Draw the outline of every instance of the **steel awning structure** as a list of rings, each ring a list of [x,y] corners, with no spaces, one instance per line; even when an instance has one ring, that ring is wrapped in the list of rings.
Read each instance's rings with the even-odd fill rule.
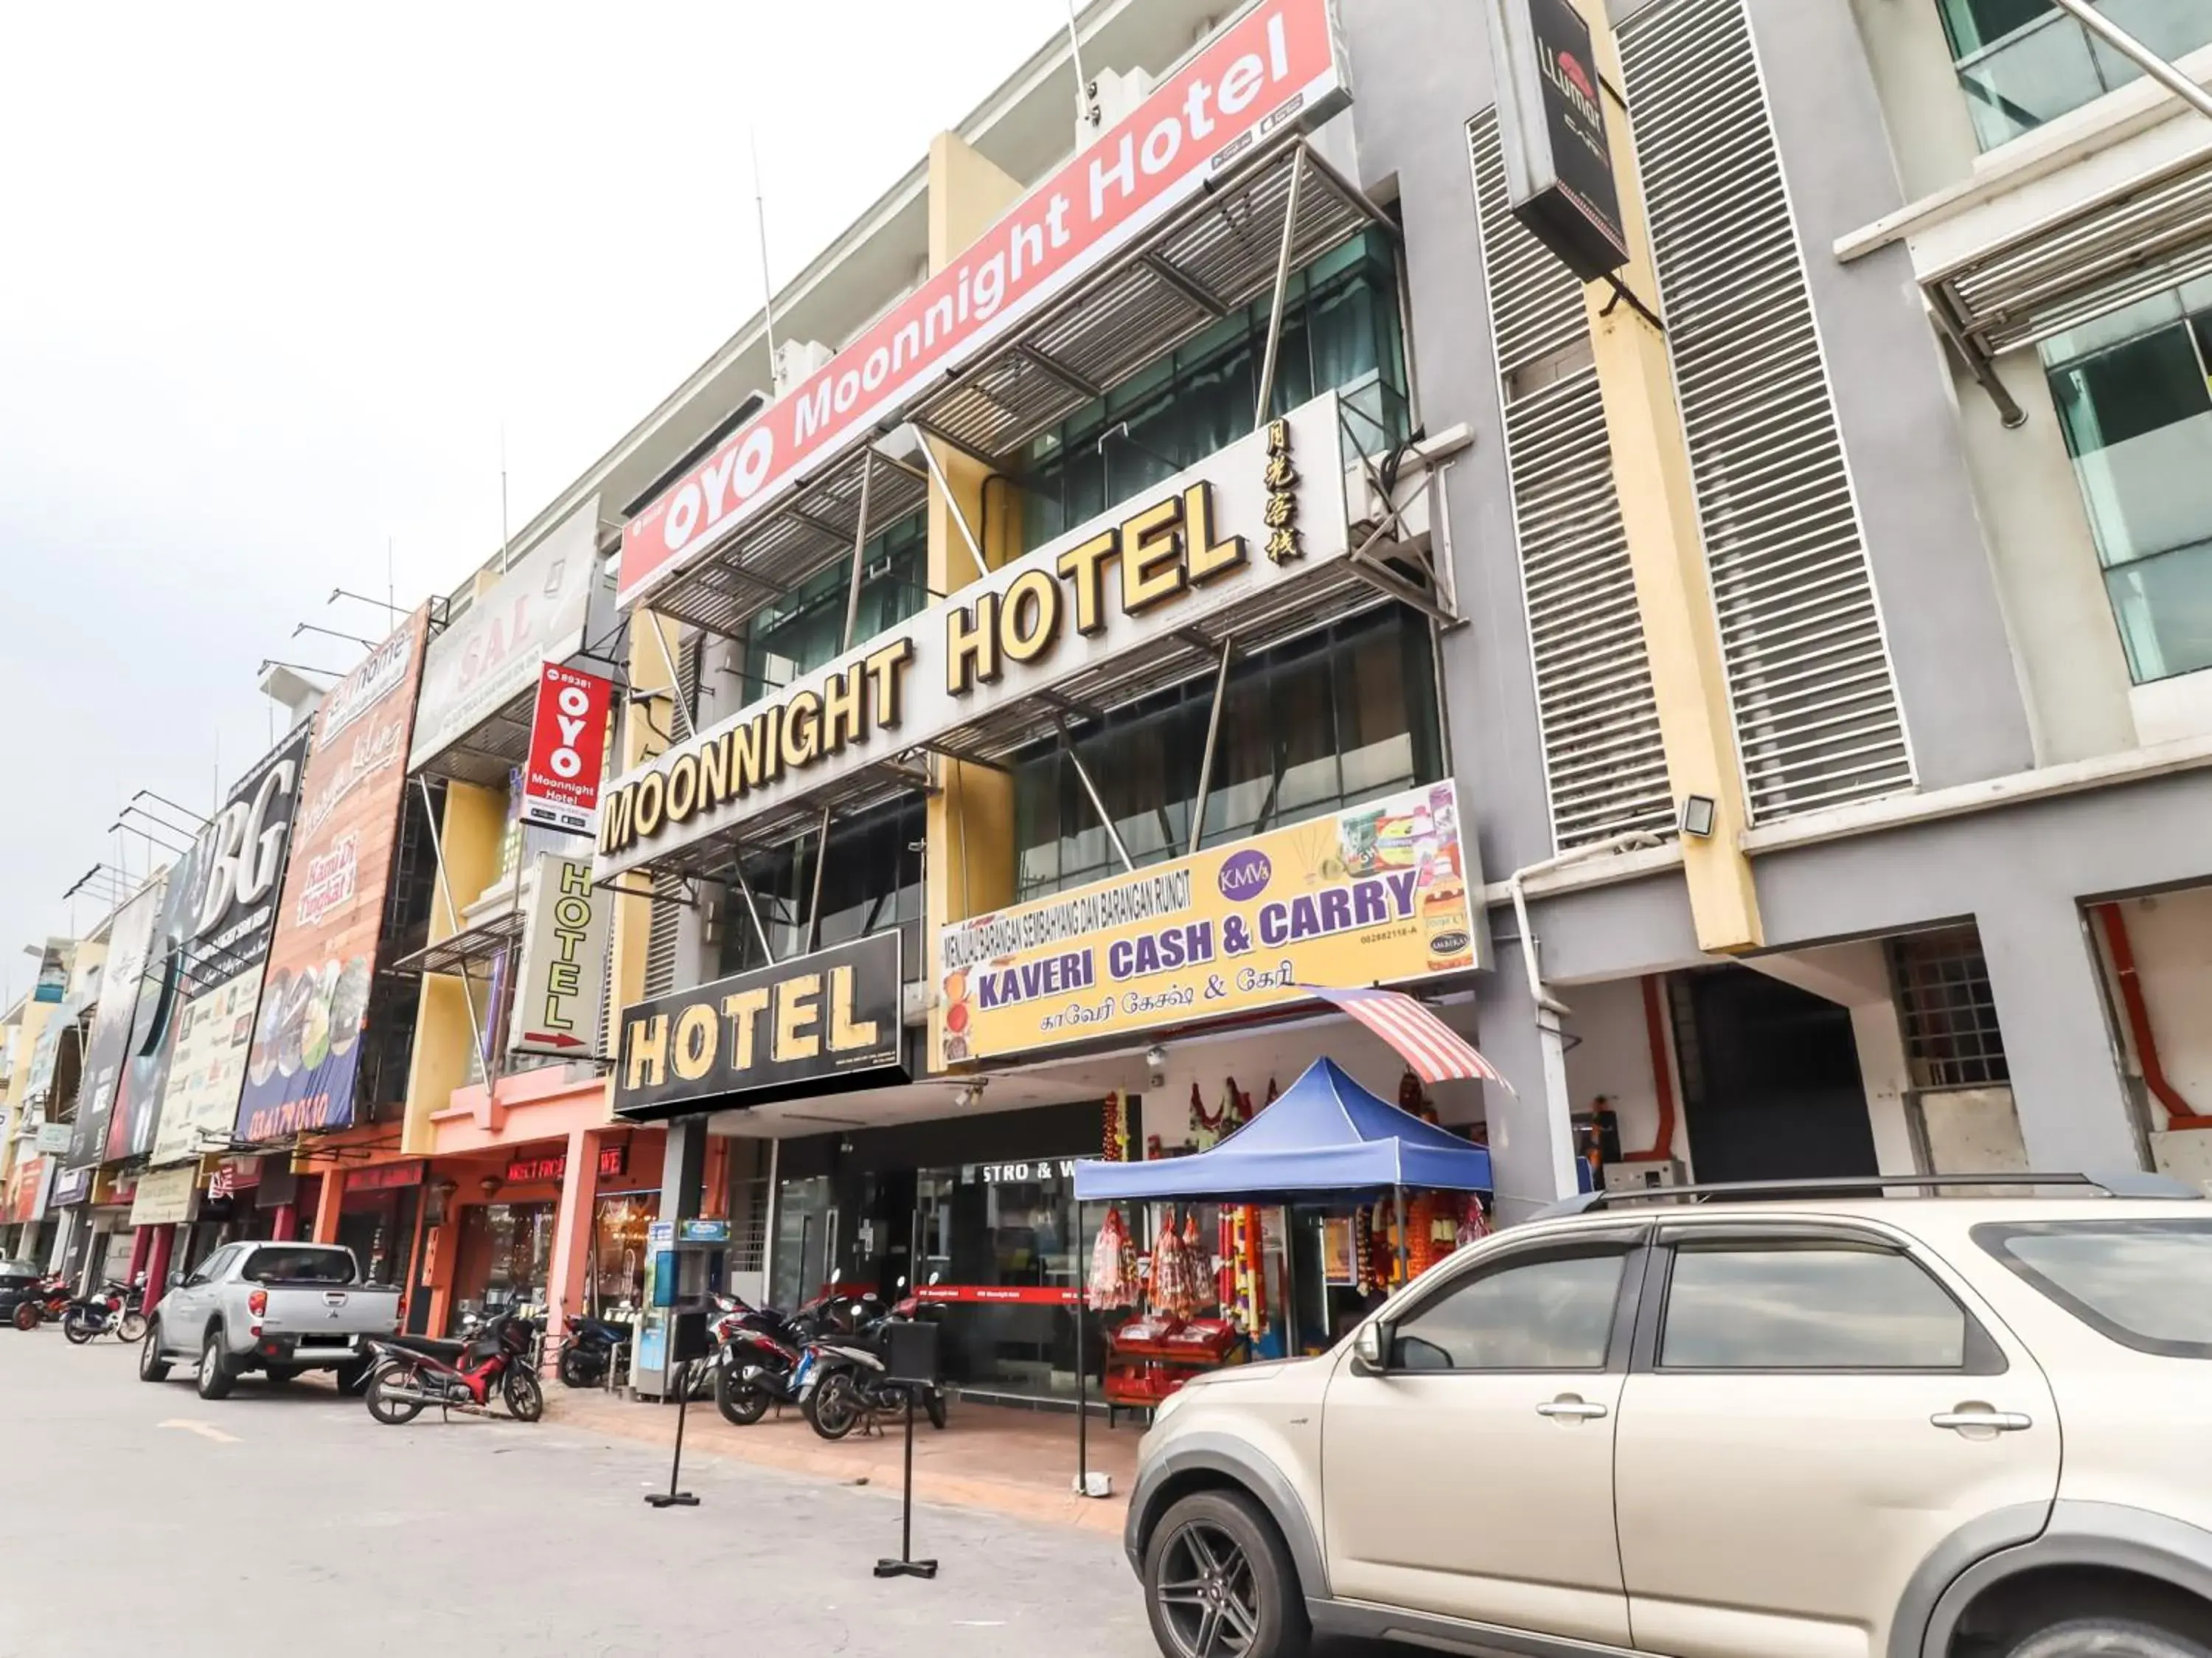
[[[487,788],[505,789],[511,771],[528,759],[536,688],[533,685],[420,767],[416,775],[427,777],[441,777]]]
[[[718,636],[733,636],[760,611],[847,558],[872,527],[887,526],[922,507],[927,498],[928,471],[878,448],[880,438],[906,424],[995,466],[1008,454],[1270,287],[1282,258],[1285,221],[1295,215],[1290,258],[1294,269],[1387,217],[1297,135],[1257,151],[980,357],[862,440],[832,455],[790,494],[641,600],[643,607]]]
[[[2036,344],[2139,299],[2212,272],[2212,160],[2200,155],[2100,201],[2068,209],[1999,243],[1922,277],[1922,285],[1933,317],[2013,426],[2025,418],[1997,381],[1991,365],[1998,354]]]
[[[1270,149],[1217,180],[1146,235],[910,410],[908,418],[922,430],[988,462],[1005,456],[1217,320],[1255,299],[1273,283],[1282,253],[1285,218],[1295,212],[1289,263],[1295,270],[1371,225],[1390,226],[1388,218],[1300,137]]]
[[[434,973],[469,978],[471,970],[512,949],[522,936],[527,918],[519,904],[493,917],[458,932],[397,960],[389,971],[409,977]]]

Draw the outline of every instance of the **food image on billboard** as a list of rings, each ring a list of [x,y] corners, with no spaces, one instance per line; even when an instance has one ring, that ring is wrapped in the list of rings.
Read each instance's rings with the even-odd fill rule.
[[[148,884],[117,913],[112,925],[91,1037],[88,1045],[78,1096],[76,1127],[67,1165],[72,1168],[96,1166],[106,1154],[110,1119],[123,1081],[131,1036],[138,1006],[138,995],[164,902],[166,882]]]
[[[167,1059],[167,1077],[149,1161],[157,1167],[194,1158],[210,1141],[230,1141],[254,1027],[254,1014],[261,987],[261,971],[258,965],[212,990],[181,1003]]]
[[[357,1064],[407,781],[406,762],[425,643],[427,613],[418,612],[328,695],[319,715],[300,792],[289,855],[235,1118],[237,1137],[252,1143],[349,1125],[355,1119]]]

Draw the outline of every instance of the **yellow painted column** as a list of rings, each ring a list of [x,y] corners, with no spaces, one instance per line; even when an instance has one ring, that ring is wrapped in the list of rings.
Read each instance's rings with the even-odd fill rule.
[[[924,929],[928,984],[938,984],[937,939],[944,924],[1011,903],[1015,892],[1014,800],[1012,777],[994,769],[939,758],[939,789],[928,799],[926,820]],[[927,512],[929,588],[950,594],[983,574],[953,515],[955,507],[976,533],[994,567],[1020,552],[1018,495],[1007,489],[994,492],[995,517],[987,527],[982,497],[991,470],[969,456],[927,438],[951,491],[949,496],[932,480]],[[1021,196],[1022,186],[953,133],[935,137],[929,151],[929,252],[933,272],[952,262]],[[931,1054],[938,1052],[939,1009],[932,1003]]]
[[[676,710],[671,664],[679,660],[680,627],[676,621],[641,609],[632,617],[628,674],[633,694],[611,738],[616,748],[610,774],[619,776],[666,750],[681,725]],[[616,1009],[642,998],[651,917],[651,899],[643,896],[621,896],[613,900],[611,958],[607,996]],[[640,893],[650,884],[646,875],[633,873],[616,884]],[[650,630],[659,630],[659,643],[656,644]],[[613,1072],[607,1078],[611,1101]]]
[[[1686,879],[1699,947],[1711,953],[1741,953],[1760,946],[1763,934],[1751,868],[1740,839],[1748,823],[1741,765],[1733,728],[1717,628],[1666,340],[1659,328],[1603,282],[1586,288],[1586,302],[1619,497],[1673,795],[1677,803],[1695,794],[1715,801],[1714,830],[1710,838],[1681,837]],[[1601,0],[1576,0],[1591,28],[1605,95],[1612,154],[1632,260],[1619,274],[1622,284],[1656,314],[1658,292],[1627,111],[1617,94],[1623,81],[1618,50]]]
[[[470,1010],[470,991],[463,978],[428,972],[422,978],[416,1033],[410,1065],[401,1149],[409,1155],[428,1155],[434,1149],[434,1114],[447,1106],[453,1092],[474,1080],[471,1056],[476,1033]],[[465,925],[461,911],[481,896],[497,874],[506,822],[506,792],[449,780],[438,831],[447,887],[434,890],[428,933],[430,943],[450,937]],[[481,986],[476,992],[477,1020],[488,1017],[489,995]]]

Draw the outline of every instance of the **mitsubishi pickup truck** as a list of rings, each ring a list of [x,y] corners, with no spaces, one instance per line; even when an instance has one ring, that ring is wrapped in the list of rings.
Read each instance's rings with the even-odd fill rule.
[[[271,1386],[282,1386],[308,1369],[332,1369],[343,1391],[354,1392],[365,1381],[372,1362],[364,1338],[393,1335],[398,1323],[398,1289],[364,1283],[351,1251],[337,1245],[257,1240],[230,1243],[219,1248],[167,1292],[154,1313],[138,1362],[141,1381],[166,1381],[173,1362],[198,1361],[198,1392],[204,1399],[223,1399],[241,1375],[258,1370]]]

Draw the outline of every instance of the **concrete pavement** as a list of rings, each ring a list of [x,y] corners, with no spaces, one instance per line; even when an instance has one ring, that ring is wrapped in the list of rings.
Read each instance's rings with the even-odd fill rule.
[[[330,1657],[420,1653],[635,1655],[713,1651],[1001,1658],[1149,1658],[1154,1651],[1131,1576],[1109,1536],[981,1509],[918,1508],[915,1551],[943,1561],[937,1582],[874,1580],[872,1563],[898,1548],[896,1493],[708,1456],[687,1457],[684,1483],[703,1506],[657,1513],[641,1496],[666,1481],[666,1454],[651,1443],[555,1419],[536,1426],[429,1415],[403,1429],[378,1425],[358,1404],[306,1383],[278,1393],[250,1379],[221,1405],[199,1401],[184,1366],[159,1387],[136,1380],[134,1351],[108,1340],[71,1349],[52,1326],[30,1335],[0,1329],[0,1654],[9,1658],[94,1658],[157,1650],[221,1655],[299,1643]]]

